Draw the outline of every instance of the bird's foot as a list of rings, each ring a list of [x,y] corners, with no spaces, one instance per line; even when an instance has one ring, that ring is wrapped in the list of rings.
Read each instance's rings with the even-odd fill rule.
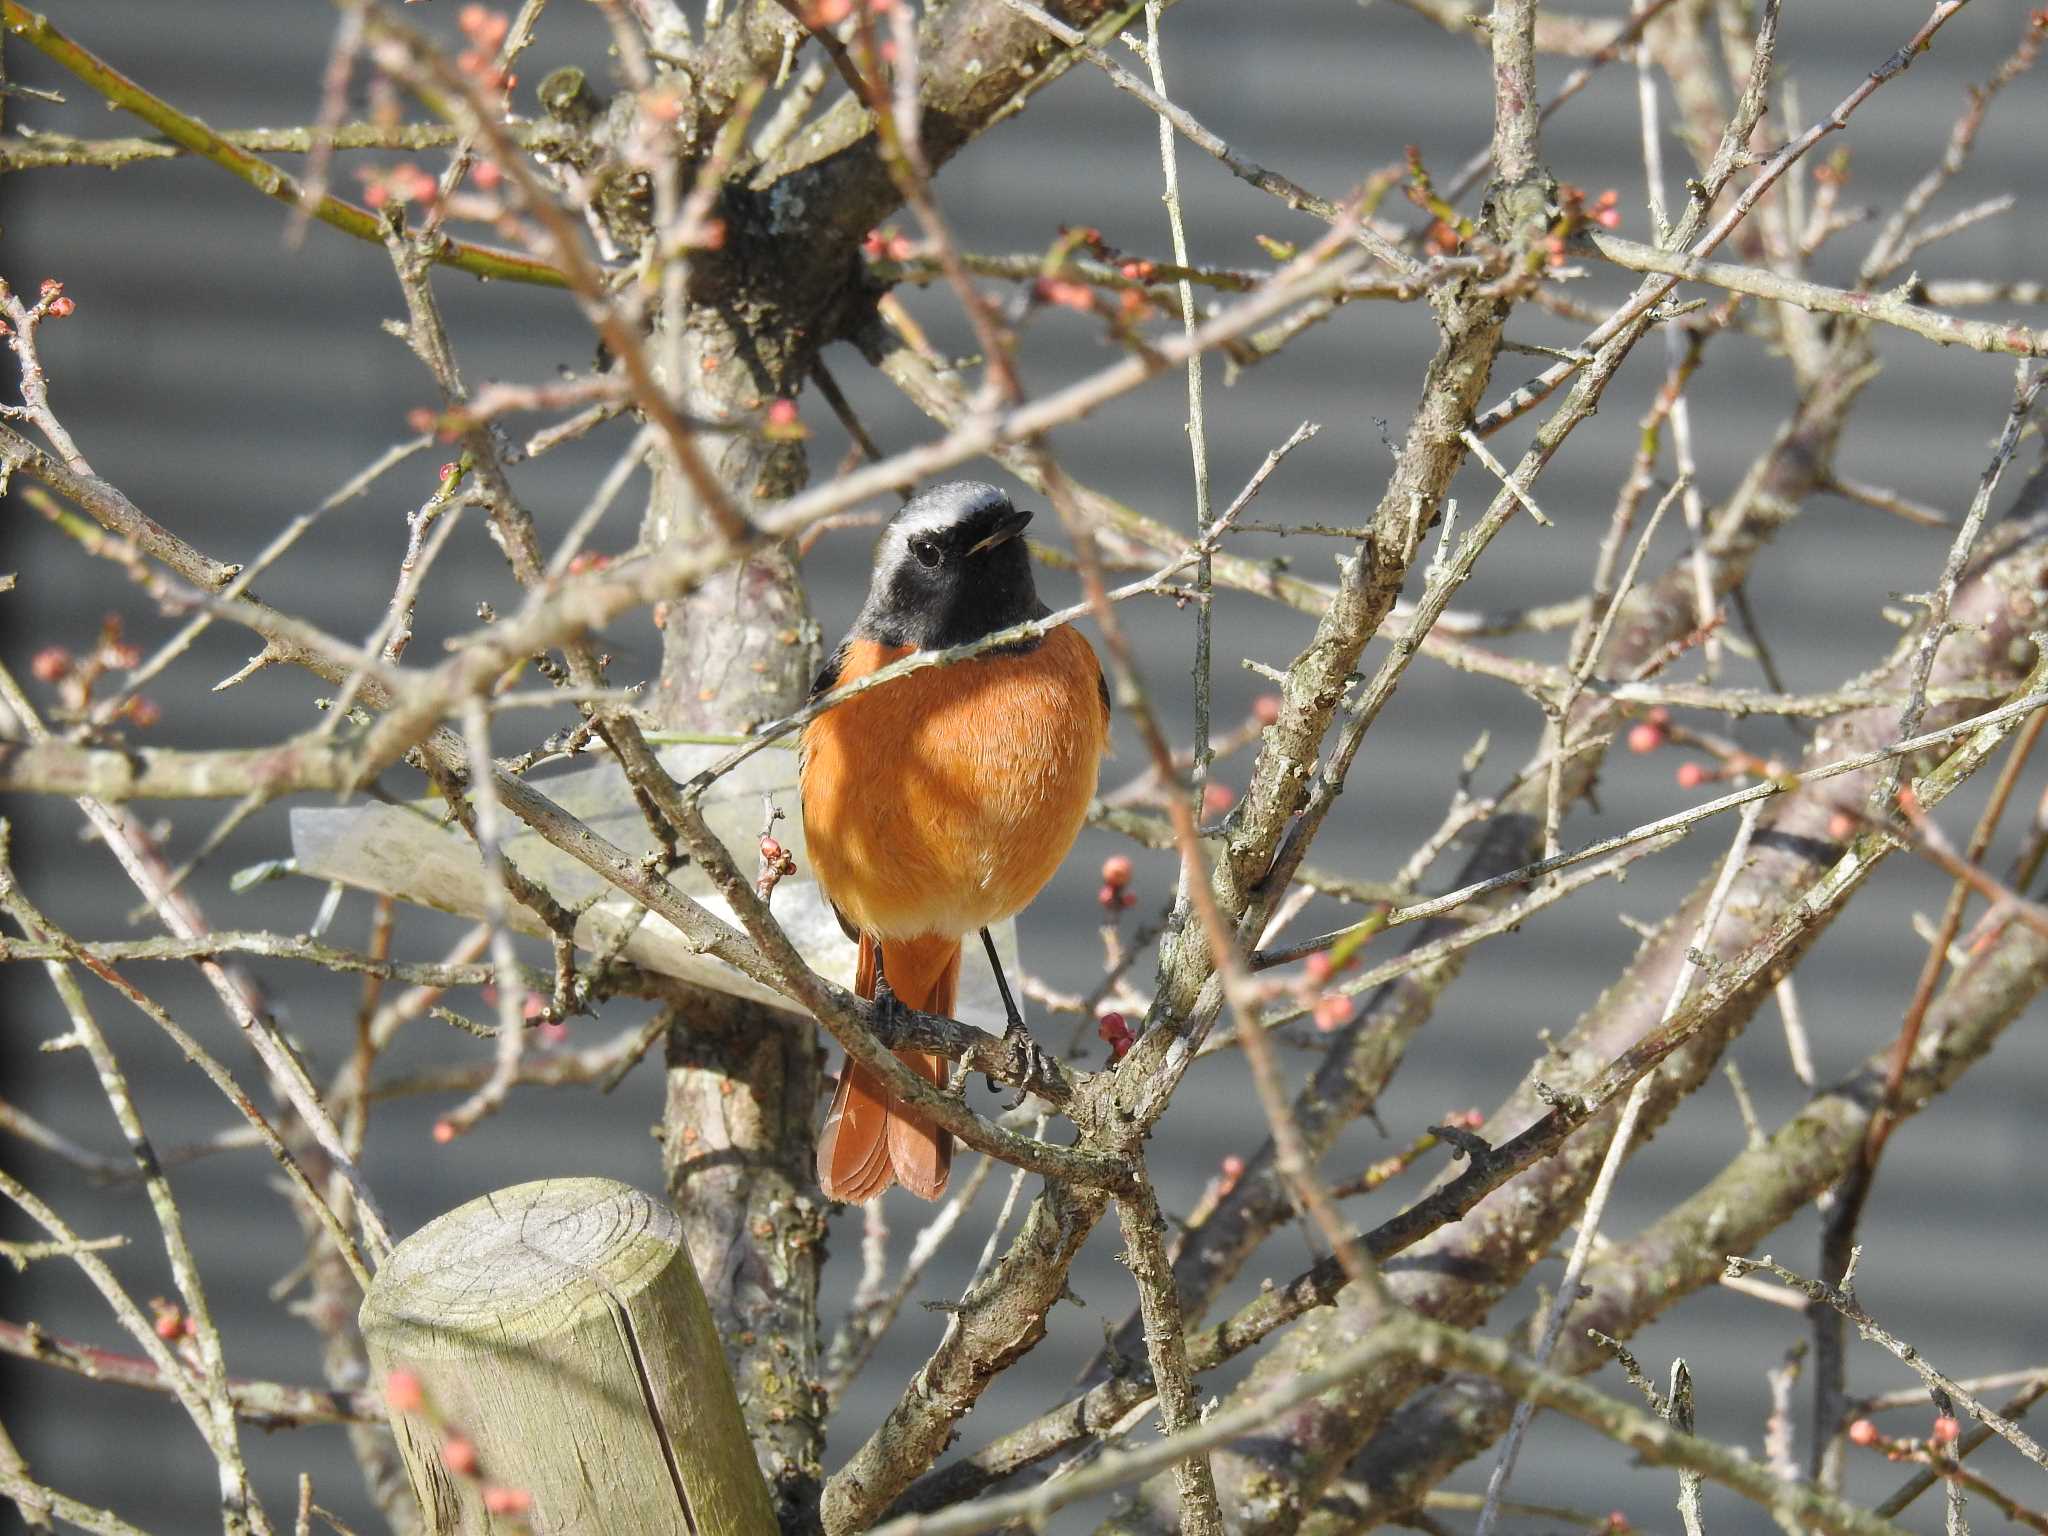
[[[877,975],[872,1001],[877,1032],[883,1034],[890,1044],[896,1044],[892,1036],[899,1032],[904,1019],[910,1011],[890,985],[885,975]]]
[[[1004,1105],[1005,1109],[1012,1110],[1022,1106],[1034,1091],[1037,1082],[1046,1065],[1044,1053],[1019,1017],[1012,1016],[1005,1033],[1005,1042],[1010,1052],[1019,1084],[1015,1098]]]

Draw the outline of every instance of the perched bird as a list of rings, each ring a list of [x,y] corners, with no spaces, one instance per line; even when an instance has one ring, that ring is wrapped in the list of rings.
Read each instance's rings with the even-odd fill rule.
[[[1080,831],[1108,742],[1109,694],[1088,640],[1068,626],[1036,639],[906,675],[851,698],[811,720],[801,738],[800,779],[805,834],[813,873],[859,951],[855,991],[880,1003],[950,1016],[954,1006],[965,937],[979,931],[994,963],[987,928],[1025,907],[1052,876]],[[957,481],[928,489],[907,502],[886,527],[876,547],[870,590],[854,626],[816,681],[813,698],[914,652],[956,647],[1050,612],[1038,597],[1022,532],[1031,518],[993,485]],[[847,1062],[819,1138],[818,1175],[828,1196],[863,1203],[896,1181],[926,1200],[940,1197],[951,1167],[952,1135],[891,1099],[874,1073]],[[901,1051],[898,1057],[939,1087],[947,1083],[947,1060],[932,1053]],[[998,964],[997,975],[1014,1030],[1023,1030]]]

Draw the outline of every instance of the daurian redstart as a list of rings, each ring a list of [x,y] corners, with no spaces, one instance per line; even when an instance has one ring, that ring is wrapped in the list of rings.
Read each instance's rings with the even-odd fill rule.
[[[1083,824],[1108,738],[1109,696],[1096,655],[1076,629],[1062,626],[1042,638],[908,674],[849,699],[812,720],[802,735],[800,778],[805,833],[814,876],[858,947],[858,995],[943,1015],[953,1012],[965,937],[986,929],[1024,908],[1054,874]],[[956,481],[911,498],[878,540],[868,597],[850,633],[818,677],[814,697],[913,652],[960,646],[1049,612],[1038,596],[1022,532],[1032,516],[991,485]],[[819,1139],[818,1175],[828,1197],[864,1203],[896,1181],[923,1198],[938,1199],[949,1177],[952,1135],[893,1101],[874,1075],[850,1061],[843,1070]],[[899,1058],[939,1087],[947,1083],[947,1060],[934,1054],[903,1050]]]

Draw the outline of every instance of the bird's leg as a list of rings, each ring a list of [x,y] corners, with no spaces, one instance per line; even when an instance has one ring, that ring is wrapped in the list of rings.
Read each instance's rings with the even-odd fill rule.
[[[891,986],[886,976],[881,950],[878,944],[875,951],[875,990],[871,1000],[875,1010],[877,1024],[883,1026],[893,1035],[907,1009]]]
[[[1028,1030],[1012,994],[992,936],[987,927],[981,927],[980,933],[1005,1010],[1007,1022],[1005,1039],[1019,1063],[1021,1082],[1016,1098],[1005,1106],[1011,1109],[1021,1106],[1030,1095],[1031,1087],[1044,1067],[1042,1052]]]

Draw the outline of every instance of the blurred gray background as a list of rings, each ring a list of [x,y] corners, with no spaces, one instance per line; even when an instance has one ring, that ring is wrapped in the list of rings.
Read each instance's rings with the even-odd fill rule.
[[[55,403],[99,473],[212,556],[241,560],[405,433],[430,384],[378,322],[401,308],[383,253],[319,226],[288,250],[282,210],[207,164],[23,173],[0,180],[0,274],[21,289],[61,277],[79,312],[44,332]],[[1249,157],[1336,196],[1416,143],[1445,178],[1490,131],[1485,55],[1389,2],[1185,0],[1165,24],[1172,94]],[[1877,1315],[1959,1376],[2043,1359],[2041,1101],[2048,1067],[2038,1012],[1974,1076],[1895,1140],[1867,1218],[1860,1295]],[[1620,913],[1655,920],[1720,856],[1733,825],[1717,828],[1489,947],[1418,1040],[1374,1127],[1358,1126],[1328,1165],[1347,1175],[1459,1106],[1491,1106],[1634,950]],[[1228,387],[1211,366],[1208,434],[1221,498],[1304,418],[1325,427],[1268,485],[1258,517],[1352,523],[1375,501],[1389,459],[1377,421],[1402,429],[1431,338],[1424,311],[1358,304]],[[1042,251],[1062,224],[1091,224],[1131,253],[1168,257],[1154,118],[1084,67],[945,170],[940,200],[972,250]],[[599,1172],[657,1189],[660,1072],[645,1064],[614,1094],[531,1090],[450,1148],[427,1135],[445,1100],[403,1099],[379,1107],[366,1169],[400,1232],[482,1191],[533,1176]],[[139,80],[219,127],[310,120],[335,16],[327,6],[109,0],[53,6],[54,18]],[[1885,654],[1887,594],[1931,585],[1946,537],[1840,501],[1817,500],[1760,565],[1750,592],[1792,689],[1828,687]],[[214,1525],[213,1468],[172,1402],[6,1362],[7,1422],[40,1478],[165,1534]],[[1420,661],[1374,732],[1316,857],[1329,867],[1382,878],[1437,821],[1460,756],[1490,730],[1492,785],[1536,742],[1538,714],[1506,689]],[[1956,514],[1965,506],[2010,396],[2008,362],[1884,336],[1886,367],[1846,437],[1842,470]],[[174,1175],[238,1374],[315,1382],[313,1337],[269,1291],[300,1259],[296,1230],[259,1154],[237,1152]],[[1460,607],[1535,604],[1580,592],[1664,352],[1644,346],[1538,490],[1558,527],[1504,533]],[[1899,859],[1826,939],[1800,976],[1823,1082],[1848,1069],[1894,1031],[1923,951],[1910,917],[1940,909],[1946,882]],[[1965,92],[2014,46],[2025,6],[1979,0],[1853,121],[1851,203],[1887,204],[1937,155]],[[431,452],[326,519],[259,588],[267,599],[342,634],[367,633],[388,597],[409,513],[431,489]],[[2048,278],[2048,100],[2033,79],[2004,96],[1945,207],[2016,191],[2022,207],[1922,256],[1926,277]],[[1642,1335],[1634,1347],[1655,1375],[1679,1352],[1694,1362],[1703,1432],[1757,1448],[1768,1403],[1762,1373],[1805,1333],[1795,1313],[1712,1293]],[[87,645],[103,614],[118,611],[145,646],[171,631],[110,564],[92,562],[17,500],[0,567],[24,573],[0,610],[11,667],[47,644]],[[1177,374],[1056,435],[1072,472],[1172,524],[1193,517]],[[436,280],[468,378],[536,382],[589,363],[592,338],[565,296],[444,275]],[[163,744],[256,743],[311,722],[319,684],[282,670],[211,695],[253,647],[223,625],[158,689]],[[1134,1298],[1108,1229],[1087,1250],[1050,1336],[963,1427],[971,1447],[1054,1401]],[[128,935],[132,893],[64,801],[10,804],[18,871],[35,901],[84,937]],[[1925,19],[1923,0],[1806,0],[1786,7],[1784,57],[1804,119],[1826,110]],[[6,1096],[100,1151],[120,1142],[82,1056],[34,1053],[64,1023],[42,976],[6,969]],[[1790,399],[1785,369],[1752,338],[1720,340],[1691,392],[1705,494],[1718,499],[1767,440]],[[1621,1509],[1649,1529],[1673,1529],[1670,1481],[1572,1427],[1543,1421],[1514,1481],[1516,1497]],[[1228,1054],[1189,1082],[1152,1154],[1169,1210],[1185,1211],[1222,1156],[1255,1148],[1264,1125],[1238,1059]],[[1561,180],[1622,190],[1626,234],[1645,239],[1632,74],[1614,66],[1545,132],[1545,156]],[[1624,1234],[1705,1179],[1744,1143],[1731,1093],[1705,1088],[1626,1170],[1606,1230]],[[235,1117],[143,1019],[91,988],[159,1147],[213,1134]],[[171,1290],[140,1192],[102,1188],[10,1138],[0,1157],[87,1234],[130,1233],[112,1263],[138,1298]],[[1307,238],[1314,228],[1182,146],[1188,232],[1197,261],[1262,265],[1254,235]],[[1057,986],[1084,986],[1096,972],[1095,869],[1117,841],[1092,831],[1022,925],[1027,964]],[[230,871],[286,851],[282,805],[237,832],[196,887],[216,927],[306,928],[323,892],[307,881],[228,892]],[[285,1518],[302,1468],[326,1506],[376,1528],[338,1429],[247,1437],[265,1501]],[[1308,631],[1301,616],[1226,597],[1218,606],[1218,719],[1239,719],[1260,687],[1237,657],[1284,665]],[[357,987],[299,965],[253,965],[322,1078],[347,1052]],[[471,525],[432,575],[415,659],[512,586],[498,554]],[[76,1271],[52,1262],[8,1281],[0,1315],[117,1348],[128,1345]],[[1598,800],[1567,824],[1570,845],[1681,806],[1669,755],[1612,758]],[[856,1446],[940,1331],[942,1316],[912,1305],[836,1426],[830,1465]],[[558,535],[624,441],[621,426],[518,473],[547,536]],[[11,99],[8,123],[102,135],[136,128],[10,39],[9,75],[66,93],[68,105]],[[1044,391],[1109,359],[1091,321],[1052,311],[1028,332],[1025,383]],[[827,637],[851,619],[865,578],[867,534],[828,537],[806,567]],[[1192,617],[1163,605],[1126,612],[1161,698],[1180,711]],[[607,71],[595,10],[559,0],[521,70],[529,82],[560,61]],[[927,425],[843,347],[831,361],[875,437],[890,450],[919,440]],[[1769,1012],[1734,1051],[1768,1125],[1802,1102]],[[238,1071],[248,1060],[209,994],[174,968],[134,972]],[[478,1057],[488,1046],[423,1022],[401,1038],[385,1069]],[[1004,1179],[918,1296],[957,1296]],[[225,807],[163,807],[169,849],[188,855]],[[838,1219],[827,1292],[844,1299],[855,1280],[857,1217]],[[1309,1243],[1282,1233],[1237,1289],[1297,1272]],[[610,638],[622,681],[652,670],[650,631],[628,624]],[[1767,1529],[1763,1515],[1709,1489],[1707,1519],[1720,1532]],[[458,925],[423,913],[402,938],[407,957],[435,956]],[[1858,1348],[1852,1391],[1907,1385],[1903,1367]],[[844,439],[812,396],[813,470],[828,473]],[[1845,280],[1865,244],[1853,231],[1816,262],[1817,278]],[[1577,331],[1524,308],[1510,334],[1561,345]],[[1323,577],[1328,546],[1297,539],[1265,550]],[[1759,719],[1735,732],[1761,750],[1795,750],[1791,728]],[[1993,1446],[1982,1465],[2041,1503],[2041,1484]],[[1781,1259],[1812,1268],[1814,1232],[1803,1222],[1772,1243]],[[1170,891],[1169,862],[1141,855],[1138,889],[1149,904]],[[617,1003],[571,1030],[592,1041],[637,1017]],[[349,897],[333,934],[360,944],[369,903]],[[1358,1204],[1365,1222],[1397,1209],[1415,1177]],[[1864,1459],[1851,1490],[1875,1497],[1897,1473]],[[949,341],[951,300],[936,292],[913,303]],[[898,1254],[924,1212],[892,1195]],[[636,513],[616,511],[595,544],[630,543]],[[1529,357],[1505,357],[1489,398],[1533,370]],[[350,169],[403,156],[343,157],[336,190],[353,195]],[[1602,300],[1622,285],[1598,273],[1578,291]],[[454,5],[409,13],[452,32]],[[1458,493],[1472,507],[1492,488],[1469,474]],[[1108,783],[1142,764],[1127,742]],[[1932,1498],[1909,1521],[1939,1525]]]

